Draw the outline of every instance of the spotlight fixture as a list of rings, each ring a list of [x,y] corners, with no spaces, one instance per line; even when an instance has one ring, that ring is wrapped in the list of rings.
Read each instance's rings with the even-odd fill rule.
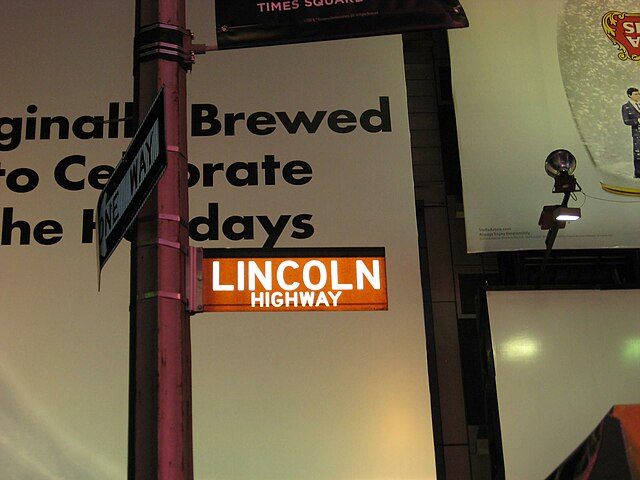
[[[545,160],[545,170],[550,177],[554,178],[554,184],[553,193],[563,193],[564,197],[561,205],[549,205],[544,207],[540,215],[539,224],[542,230],[549,230],[563,228],[566,226],[566,222],[578,220],[581,216],[580,208],[574,207],[568,207],[568,202],[572,192],[582,191],[573,174],[577,165],[576,159],[570,151],[559,149],[550,153]]]
[[[550,177],[554,178],[554,186],[553,193],[569,193],[581,190],[573,174],[577,164],[575,157],[568,150],[558,149],[550,153],[545,160],[545,170]]]
[[[544,271],[559,229],[564,228],[567,222],[580,219],[581,215],[580,208],[567,206],[573,192],[582,191],[573,174],[577,164],[575,157],[568,150],[558,149],[550,153],[545,160],[545,170],[550,177],[554,178],[554,184],[553,193],[564,193],[563,200],[560,205],[548,205],[543,207],[538,223],[542,230],[549,230],[545,240],[546,252],[540,270],[538,285],[540,285],[544,276]]]

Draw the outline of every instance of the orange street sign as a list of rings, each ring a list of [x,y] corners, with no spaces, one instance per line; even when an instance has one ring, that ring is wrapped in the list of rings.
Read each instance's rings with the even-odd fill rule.
[[[256,311],[299,311],[310,310],[331,311],[388,310],[385,255],[384,248],[284,248],[280,249],[204,249],[202,268],[202,310],[207,312]]]

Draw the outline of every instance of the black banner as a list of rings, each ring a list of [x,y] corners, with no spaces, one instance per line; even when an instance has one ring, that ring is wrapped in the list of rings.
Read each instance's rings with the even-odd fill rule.
[[[218,45],[221,49],[295,43],[390,34],[429,29],[446,29],[468,27],[468,21],[461,5],[457,0],[276,0],[272,1],[252,0],[215,0]]]

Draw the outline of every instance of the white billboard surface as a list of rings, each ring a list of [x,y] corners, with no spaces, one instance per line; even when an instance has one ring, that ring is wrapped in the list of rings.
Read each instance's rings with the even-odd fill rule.
[[[388,311],[197,314],[192,318],[194,455],[196,479],[267,479],[436,478],[431,420],[401,39],[397,36],[213,53],[198,58],[189,79],[192,245],[207,247],[384,247],[387,261]],[[133,1],[74,3],[8,2],[0,18],[1,62],[6,66],[0,96],[0,241],[0,392],[0,477],[122,479],[126,474],[127,443],[129,250],[123,241],[104,268],[98,294],[92,220],[99,191],[131,139],[128,122],[108,122],[127,115],[132,89]],[[198,42],[208,42],[213,34],[213,7],[207,1],[189,2],[190,24]]]
[[[637,320],[637,313],[640,306],[640,290],[568,290],[564,291],[487,291],[487,297],[506,478],[510,479],[545,478],[569,456],[589,435],[614,405],[638,403],[640,398],[640,329]]]

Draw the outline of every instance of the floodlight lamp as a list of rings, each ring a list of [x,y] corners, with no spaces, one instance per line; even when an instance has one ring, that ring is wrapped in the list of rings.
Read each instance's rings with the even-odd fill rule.
[[[573,174],[577,164],[575,157],[568,151],[561,148],[550,153],[545,160],[545,170],[550,177],[554,178],[554,186],[553,193],[563,193],[579,191],[581,190]]]
[[[545,160],[545,169],[548,175],[554,178],[560,176],[564,171],[571,176],[575,170],[577,162],[573,154],[565,149],[558,149],[550,153]]]
[[[549,230],[545,240],[546,249],[539,276],[538,284],[539,286],[544,276],[545,267],[549,257],[559,230],[565,227],[568,221],[578,220],[581,215],[580,208],[567,207],[569,200],[574,193],[581,190],[573,174],[576,167],[576,158],[568,151],[561,148],[550,153],[545,160],[545,170],[549,176],[554,177],[554,186],[553,193],[564,193],[563,202],[559,205],[548,205],[543,207],[538,223],[542,230]]]

